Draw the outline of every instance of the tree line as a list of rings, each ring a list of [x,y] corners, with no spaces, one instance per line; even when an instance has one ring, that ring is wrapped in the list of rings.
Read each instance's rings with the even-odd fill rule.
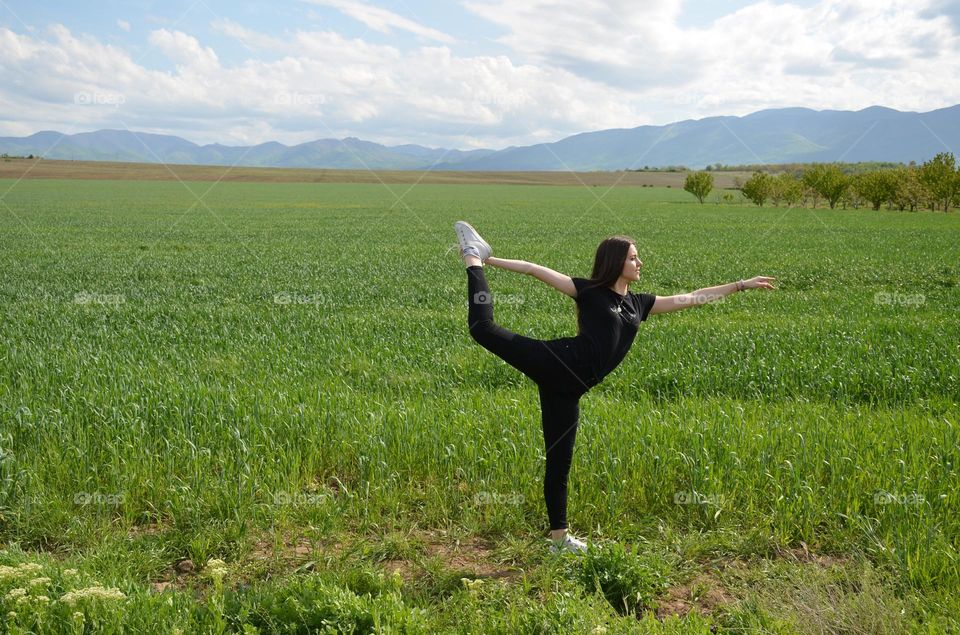
[[[767,203],[792,207],[810,204],[816,208],[822,201],[832,209],[838,207],[855,209],[869,205],[876,211],[886,204],[887,209],[916,211],[922,209],[949,211],[951,207],[960,205],[960,173],[953,153],[941,153],[920,165],[915,164],[869,170],[852,173],[835,164],[813,164],[775,174],[757,170],[745,181],[735,180],[735,189],[739,190],[744,198],[761,207]],[[683,189],[692,194],[702,203],[713,189],[713,174],[709,170],[688,173]],[[732,202],[734,195],[727,193],[722,199]]]

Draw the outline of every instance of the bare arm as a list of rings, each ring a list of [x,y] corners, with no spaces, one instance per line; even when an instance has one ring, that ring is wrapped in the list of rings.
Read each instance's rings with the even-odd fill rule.
[[[483,261],[488,265],[532,276],[553,287],[572,298],[576,298],[576,290],[571,277],[544,266],[522,260],[514,260],[492,257],[492,256]]]
[[[750,279],[701,289],[696,291],[684,294],[669,296],[657,296],[654,304],[649,314],[665,313],[702,305],[721,299],[735,292],[753,288],[775,289],[770,282],[776,279],[772,277],[758,276]]]

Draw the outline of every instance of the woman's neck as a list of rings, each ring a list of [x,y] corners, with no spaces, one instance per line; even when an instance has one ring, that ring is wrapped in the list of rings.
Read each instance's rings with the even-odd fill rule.
[[[615,282],[611,288],[612,290],[620,295],[625,295],[628,293],[629,283],[627,280],[621,277]]]

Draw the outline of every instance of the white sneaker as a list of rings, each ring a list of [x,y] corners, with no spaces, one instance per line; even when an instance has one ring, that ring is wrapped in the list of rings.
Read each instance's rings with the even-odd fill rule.
[[[465,247],[472,246],[476,248],[479,253],[479,257],[481,261],[485,261],[492,253],[492,248],[478,233],[471,225],[463,221],[458,221],[453,225],[458,238],[461,254]]]
[[[550,549],[551,553],[559,553],[561,550],[564,551],[576,553],[581,553],[587,551],[587,544],[568,533],[567,532],[560,541],[549,539],[551,543]]]

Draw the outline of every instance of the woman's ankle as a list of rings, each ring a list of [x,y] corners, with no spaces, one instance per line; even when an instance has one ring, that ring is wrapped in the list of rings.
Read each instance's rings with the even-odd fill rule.
[[[477,266],[483,266],[483,262],[478,257],[469,255],[465,255],[463,258],[466,267]]]
[[[551,530],[550,535],[551,539],[558,541],[562,540],[567,533],[567,529],[560,529],[556,530]]]

